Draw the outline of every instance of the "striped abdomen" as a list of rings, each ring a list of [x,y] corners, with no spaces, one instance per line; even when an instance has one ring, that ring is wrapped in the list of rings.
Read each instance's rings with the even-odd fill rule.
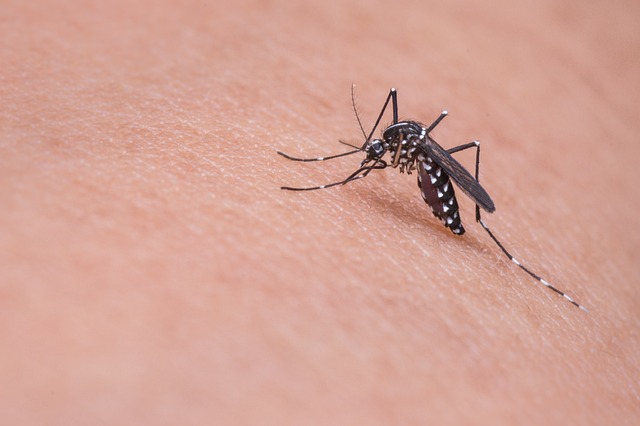
[[[418,173],[418,186],[420,187],[423,198],[430,207],[434,215],[441,220],[446,227],[450,228],[453,233],[457,235],[462,235],[465,231],[460,219],[458,206],[453,186],[448,175],[442,170],[440,166],[427,156],[420,156],[417,163]]]

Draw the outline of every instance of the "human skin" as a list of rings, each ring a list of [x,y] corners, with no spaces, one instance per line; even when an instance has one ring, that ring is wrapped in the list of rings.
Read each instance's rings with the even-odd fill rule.
[[[382,2],[264,3],[140,3],[9,2],[3,6],[0,83],[0,225],[0,424],[636,424],[640,421],[638,228],[639,82],[637,4],[602,2],[473,2],[389,5]],[[342,187],[306,193],[283,192],[278,187],[316,185],[341,180],[357,168],[362,155],[324,163],[294,163],[276,155],[276,149],[300,156],[330,155],[346,149],[337,139],[359,144],[363,141],[351,108],[350,87],[354,80],[361,121],[368,130],[392,85],[398,88],[400,115],[430,122],[445,108],[451,113],[432,134],[446,148],[478,139],[482,141],[481,180],[498,208],[484,219],[516,257],[590,309],[585,313],[533,280],[506,259],[474,220],[473,204],[457,190],[467,234],[458,238],[441,226],[421,199],[414,178],[389,168]],[[471,170],[474,152],[455,154]]]

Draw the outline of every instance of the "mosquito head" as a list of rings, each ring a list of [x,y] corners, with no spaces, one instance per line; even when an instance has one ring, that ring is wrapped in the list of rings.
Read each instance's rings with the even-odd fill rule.
[[[374,139],[366,145],[365,150],[367,154],[367,160],[373,160],[371,161],[379,160],[386,152],[386,148],[383,140],[378,139]]]

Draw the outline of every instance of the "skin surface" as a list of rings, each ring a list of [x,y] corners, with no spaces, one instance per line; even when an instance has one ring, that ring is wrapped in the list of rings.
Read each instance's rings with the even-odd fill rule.
[[[0,359],[0,424],[617,424],[640,423],[640,284],[638,100],[640,96],[638,5],[637,1],[409,2],[393,5],[377,1],[273,2],[146,2],[142,3],[53,1],[6,1],[1,12],[0,87]],[[400,116],[430,122],[445,108],[451,113],[432,134],[445,148],[478,139],[483,142],[481,181],[496,203],[497,212],[483,218],[515,256],[591,310],[587,315],[511,265],[473,219],[473,204],[457,190],[467,234],[457,238],[442,226],[422,201],[414,178],[389,168],[342,187],[307,193],[284,192],[278,187],[326,184],[346,177],[359,165],[361,155],[324,163],[294,163],[276,155],[276,149],[300,156],[330,155],[347,149],[336,141],[363,142],[351,108],[349,90],[354,80],[360,117],[368,131],[390,87],[398,87]],[[455,154],[471,170],[474,152]]]

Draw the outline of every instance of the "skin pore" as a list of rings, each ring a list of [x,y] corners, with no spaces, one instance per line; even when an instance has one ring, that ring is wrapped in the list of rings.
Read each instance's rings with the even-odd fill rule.
[[[636,4],[602,2],[459,2],[436,4],[368,2],[239,2],[231,8],[224,2],[102,3],[12,1],[4,7],[0,122],[1,292],[0,418],[2,424],[182,424],[203,423],[230,424],[633,424],[640,419],[638,241],[637,100],[640,93]],[[521,271],[504,256],[474,219],[474,205],[456,188],[466,234],[459,238],[442,226],[422,200],[415,178],[388,167],[343,186],[302,193],[280,191],[280,186],[314,186],[339,181],[355,171],[365,155],[314,163],[290,162],[275,151],[302,157],[326,156],[350,150],[337,140],[361,146],[363,140],[351,107],[350,86],[355,81],[355,102],[366,132],[370,129],[390,88],[397,87],[400,118],[431,123],[445,108],[449,113],[432,134],[445,149],[481,139],[480,180],[498,207],[483,219],[516,258],[590,310],[586,314]],[[453,155],[473,173],[474,149]]]

